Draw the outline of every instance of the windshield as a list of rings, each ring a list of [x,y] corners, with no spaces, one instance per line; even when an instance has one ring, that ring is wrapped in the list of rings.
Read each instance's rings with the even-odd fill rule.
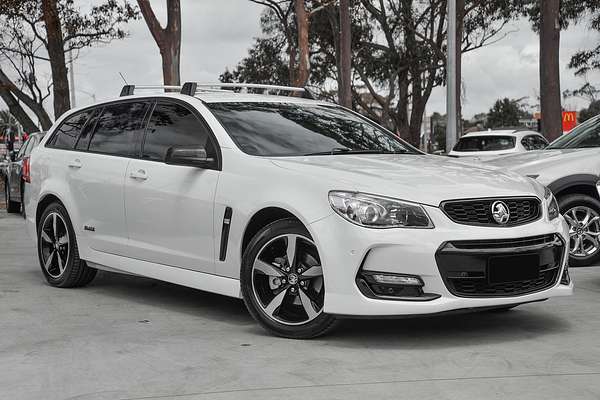
[[[511,149],[515,147],[515,137],[511,136],[499,136],[488,135],[484,136],[461,137],[453,149],[456,151],[464,152],[487,151],[498,151]]]
[[[600,115],[587,121],[578,126],[568,133],[560,137],[551,143],[546,149],[556,149],[579,148],[600,147]]]
[[[382,128],[355,114],[336,106],[291,104],[287,103],[233,103],[211,103],[207,105],[239,148],[247,154],[262,156],[292,156],[365,153],[395,153],[420,154],[420,152]]]

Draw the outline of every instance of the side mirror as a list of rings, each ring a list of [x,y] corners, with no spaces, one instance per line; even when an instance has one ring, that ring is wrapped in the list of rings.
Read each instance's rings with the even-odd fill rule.
[[[216,161],[213,157],[208,157],[206,150],[202,147],[172,147],[168,149],[166,156],[165,163],[171,165],[189,166],[207,169],[211,169],[216,167]]]

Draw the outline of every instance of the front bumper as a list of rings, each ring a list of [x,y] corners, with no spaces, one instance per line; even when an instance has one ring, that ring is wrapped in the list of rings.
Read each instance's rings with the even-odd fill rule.
[[[439,208],[425,206],[426,210],[435,225],[435,229],[370,229],[357,226],[334,214],[313,223],[308,227],[319,250],[323,267],[326,290],[324,308],[325,313],[354,316],[393,316],[431,314],[455,310],[503,306],[538,301],[552,297],[572,295],[573,283],[561,284],[560,279],[568,260],[568,228],[562,217],[549,222],[544,218],[528,224],[515,227],[479,227],[456,224],[448,219]],[[508,295],[496,293],[492,296],[466,296],[453,290],[441,272],[436,255],[448,242],[469,241],[490,241],[534,237],[549,235],[563,239],[565,246],[556,270],[558,278],[539,286]],[[429,295],[421,299],[383,299],[365,295],[357,285],[357,275],[360,269],[364,271],[386,272],[419,277],[423,283],[423,292]],[[541,259],[548,258],[546,253]]]

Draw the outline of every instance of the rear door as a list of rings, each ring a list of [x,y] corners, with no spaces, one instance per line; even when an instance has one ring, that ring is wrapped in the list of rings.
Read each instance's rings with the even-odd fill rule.
[[[108,104],[89,113],[89,121],[85,125],[75,146],[77,151],[72,152],[67,162],[69,186],[80,216],[78,229],[86,238],[90,247],[95,250],[120,255],[125,254],[127,245],[127,231],[124,207],[124,179],[131,157],[137,156],[143,130],[145,116],[150,103],[146,101],[129,101]]]
[[[173,146],[202,146],[206,148],[209,157],[217,158],[217,145],[201,116],[184,104],[161,98],[155,106],[149,121],[143,144],[142,158],[130,161],[125,180],[125,197],[127,224],[129,231],[129,257],[161,264],[206,272],[214,272],[213,206],[219,171],[194,167],[170,165],[165,164],[165,157],[168,149]]]

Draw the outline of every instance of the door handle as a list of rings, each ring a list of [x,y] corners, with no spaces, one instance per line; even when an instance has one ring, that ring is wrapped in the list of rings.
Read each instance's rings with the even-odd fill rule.
[[[82,167],[82,164],[80,160],[78,159],[76,159],[72,161],[67,165],[71,168],[73,168],[78,169]]]
[[[138,180],[145,180],[147,179],[147,175],[145,170],[141,169],[138,169],[140,170],[130,172],[130,178]]]

